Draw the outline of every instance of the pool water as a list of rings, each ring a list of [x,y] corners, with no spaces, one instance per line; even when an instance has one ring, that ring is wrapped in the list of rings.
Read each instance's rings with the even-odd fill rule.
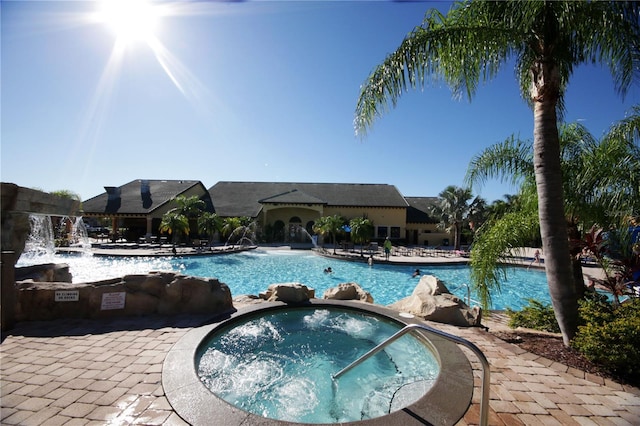
[[[326,290],[345,282],[355,282],[372,294],[375,303],[383,305],[391,304],[411,294],[420,279],[411,277],[413,271],[418,267],[424,275],[434,275],[444,282],[450,291],[466,301],[468,291],[464,285],[470,283],[469,267],[465,266],[390,265],[375,264],[372,268],[365,263],[343,261],[325,258],[308,251],[268,250],[253,250],[234,254],[209,256],[148,258],[142,257],[107,257],[71,255],[59,256],[57,261],[69,263],[74,282],[90,282],[132,274],[148,273],[153,270],[168,270],[194,276],[217,278],[230,287],[233,297],[245,294],[257,294],[266,290],[271,283],[299,282],[315,289],[317,297],[321,297]],[[546,303],[550,303],[545,271],[508,268],[507,278],[501,282],[501,292],[493,292],[491,308],[500,310],[508,307],[517,311],[527,305],[530,298]],[[334,272],[326,275],[324,269],[330,266]],[[471,292],[472,302],[479,299]]]
[[[337,423],[378,417],[412,404],[419,399],[430,389],[438,375],[439,365],[433,353],[424,342],[410,334],[404,336],[338,379],[331,379],[333,375],[400,329],[400,325],[377,316],[335,308],[329,309],[306,308],[263,313],[244,322],[223,327],[201,345],[196,356],[196,368],[201,381],[217,396],[238,407],[263,417],[305,423]]]

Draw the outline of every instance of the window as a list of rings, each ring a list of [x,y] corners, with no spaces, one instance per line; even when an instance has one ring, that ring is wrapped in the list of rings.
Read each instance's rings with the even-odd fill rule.
[[[391,227],[391,229],[390,238],[394,238],[395,239],[400,238],[400,227]]]
[[[313,227],[315,223],[314,221],[308,221],[305,228],[310,235],[314,234],[313,233]]]
[[[388,227],[384,226],[378,226],[377,229],[377,234],[378,238],[386,238],[388,235]]]

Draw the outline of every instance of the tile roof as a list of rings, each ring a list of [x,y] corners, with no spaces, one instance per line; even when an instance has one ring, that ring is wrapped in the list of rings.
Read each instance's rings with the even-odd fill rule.
[[[298,204],[326,204],[322,199],[312,196],[304,192],[297,189],[293,189],[293,190],[280,194],[260,200],[258,201],[261,203],[275,203]]]
[[[139,179],[118,187],[105,187],[106,192],[83,202],[82,208],[85,214],[99,214],[103,213],[112,214],[147,214],[162,206],[173,198],[198,185],[202,185],[202,192],[207,194],[205,187],[200,181],[192,180],[149,180]]]
[[[437,203],[438,197],[404,197],[409,206],[407,209],[407,216],[406,223],[437,223],[438,221],[432,218],[429,212],[431,207]]]
[[[215,211],[218,215],[227,217],[240,216],[256,217],[262,209],[261,201],[272,203],[276,202],[294,204],[324,204],[328,206],[361,207],[378,207],[407,208],[407,203],[395,186],[386,184],[315,183],[275,182],[237,182],[221,181],[210,188],[209,192],[213,201]]]

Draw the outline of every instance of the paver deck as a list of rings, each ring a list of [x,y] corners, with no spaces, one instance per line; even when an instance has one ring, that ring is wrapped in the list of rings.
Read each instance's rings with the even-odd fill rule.
[[[68,319],[43,322],[21,322],[3,335],[0,347],[0,424],[5,425],[122,425],[133,424],[156,425],[182,425],[186,424],[174,411],[165,397],[161,379],[163,362],[169,349],[190,330],[212,321],[211,316],[191,315],[166,317],[155,316],[102,320]],[[481,328],[464,328],[429,322],[430,326],[471,341],[483,351],[491,366],[490,409],[489,424],[494,425],[640,425],[640,391],[565,366],[527,352],[517,346],[503,341]],[[472,405],[458,425],[478,424],[479,413],[481,366],[473,354],[463,348],[473,367],[476,380]],[[499,317],[482,320],[488,327],[499,326]]]
[[[0,423],[4,425],[123,425],[127,424],[168,425],[186,424],[172,409],[165,397],[161,382],[162,366],[168,350],[188,331],[210,321],[207,316],[193,316],[127,318],[108,320],[65,320],[20,323],[4,337],[0,347]],[[479,328],[462,328],[429,322],[431,326],[467,339],[477,345],[487,357],[491,366],[490,425],[640,425],[640,391],[578,371],[524,351],[515,345],[507,343]],[[463,349],[472,364],[476,378],[473,405],[458,425],[477,424],[479,416],[481,366],[472,353]]]

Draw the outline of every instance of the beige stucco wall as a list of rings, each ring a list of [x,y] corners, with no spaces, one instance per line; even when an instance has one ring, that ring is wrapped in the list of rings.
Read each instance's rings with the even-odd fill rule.
[[[449,240],[449,245],[453,245],[453,235],[448,233],[444,230],[438,229],[437,224],[421,224],[411,223],[406,226],[408,236],[412,237],[415,230],[418,230],[418,245],[427,246],[444,246],[444,239]]]
[[[343,216],[349,220],[358,217],[366,217],[373,222],[376,232],[373,238],[379,238],[378,231],[378,227],[382,226],[386,226],[389,233],[391,227],[395,227],[399,228],[399,238],[403,240],[405,236],[406,220],[406,209],[402,208],[376,207],[372,208],[364,207],[326,207],[324,215],[329,216],[336,214]]]
[[[318,205],[314,205],[307,207],[288,205],[273,206],[265,205],[262,212],[262,218],[261,223],[264,225],[272,225],[279,220],[288,225],[293,217],[298,217],[301,221],[300,226],[305,227],[308,222],[315,222],[318,217],[324,216],[327,214],[322,213],[322,206]]]
[[[378,208],[356,207],[325,207],[321,205],[302,206],[294,205],[284,205],[274,206],[264,205],[260,220],[261,226],[272,225],[280,219],[287,226],[291,218],[295,216],[301,219],[301,224],[304,228],[309,221],[315,222],[319,217],[337,215],[343,216],[348,220],[358,217],[366,217],[371,220],[376,228],[376,233],[379,226],[384,226],[388,227],[390,233],[390,227],[395,227],[399,228],[399,238],[404,240],[405,234],[405,230],[406,210],[402,208]],[[373,237],[378,238],[377,234]]]

